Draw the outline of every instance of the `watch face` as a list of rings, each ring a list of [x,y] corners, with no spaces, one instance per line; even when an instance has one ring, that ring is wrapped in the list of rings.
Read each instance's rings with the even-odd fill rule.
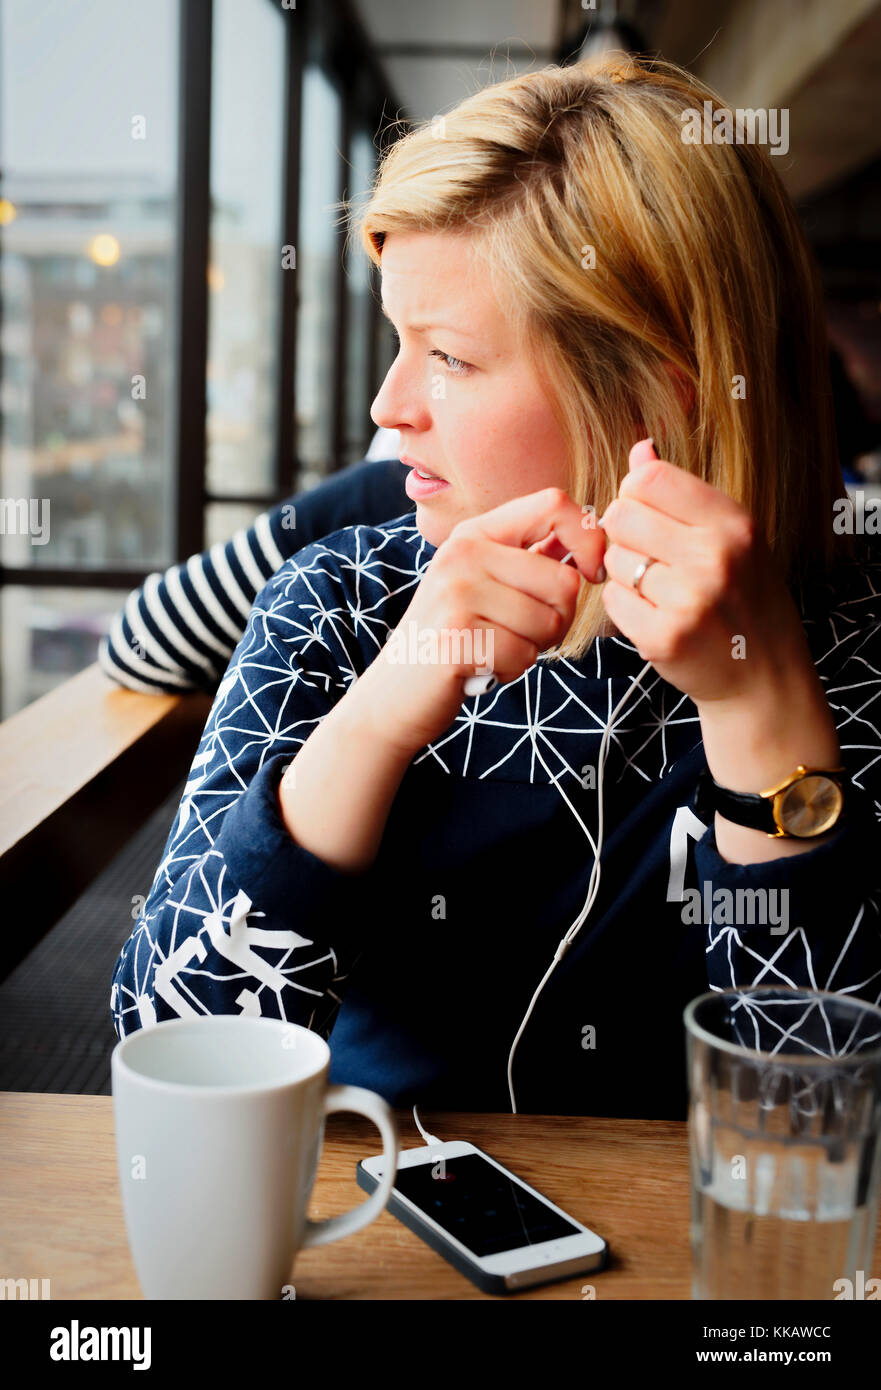
[[[837,782],[820,774],[808,774],[778,795],[775,814],[778,823],[788,834],[798,837],[808,837],[821,834],[837,822],[843,803],[843,794]]]

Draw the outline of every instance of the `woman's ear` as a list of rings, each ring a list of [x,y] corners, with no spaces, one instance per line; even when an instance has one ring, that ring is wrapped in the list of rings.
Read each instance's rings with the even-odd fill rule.
[[[694,406],[695,396],[694,385],[680,368],[669,362],[665,361],[662,365],[673,381],[685,413],[690,416]]]

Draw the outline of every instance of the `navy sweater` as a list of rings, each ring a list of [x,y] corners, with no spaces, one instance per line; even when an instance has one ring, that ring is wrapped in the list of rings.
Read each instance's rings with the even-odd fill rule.
[[[237,1012],[294,1020],[329,1038],[333,1080],[372,1087],[394,1104],[444,1109],[510,1110],[506,1067],[511,1043],[553,952],[585,902],[593,859],[589,843],[535,751],[535,746],[595,836],[597,816],[596,766],[602,730],[643,661],[623,637],[598,638],[580,662],[540,659],[517,681],[465,702],[452,725],[414,757],[395,797],[376,861],[364,874],[342,874],[294,842],[281,820],[276,794],[279,777],[308,735],[369,664],[403,615],[434,553],[408,514],[378,526],[351,526],[312,543],[283,564],[259,592],[214,703],[148,899],[113,973],[111,1005],[118,1037],[166,1018]],[[843,760],[857,785],[850,814],[832,834],[801,855],[742,867],[722,860],[709,825],[692,808],[697,776],[705,764],[696,706],[650,669],[615,722],[604,771],[604,838],[600,892],[585,925],[545,986],[518,1046],[512,1074],[520,1112],[685,1118],[687,1093],[682,1008],[706,988],[785,983],[881,999],[881,734],[881,559],[867,537],[859,560],[796,599],[841,739]],[[719,889],[787,889],[788,925],[730,919]],[[683,910],[687,889],[710,890],[711,917],[702,922]]]

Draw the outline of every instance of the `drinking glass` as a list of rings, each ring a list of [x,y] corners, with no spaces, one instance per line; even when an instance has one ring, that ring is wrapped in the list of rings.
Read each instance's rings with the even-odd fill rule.
[[[691,1001],[684,1011],[687,1038],[691,1188],[692,1297],[696,1299],[804,1300],[861,1297],[870,1277],[881,1182],[881,1009],[862,1000],[837,993],[775,986],[708,992]]]

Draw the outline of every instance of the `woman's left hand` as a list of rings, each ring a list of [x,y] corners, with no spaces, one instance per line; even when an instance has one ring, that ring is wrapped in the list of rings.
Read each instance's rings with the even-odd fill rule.
[[[608,578],[602,590],[604,606],[612,622],[661,676],[700,705],[714,701],[747,702],[781,684],[781,673],[816,687],[818,681],[800,615],[755,519],[741,506],[716,488],[657,456],[650,440],[641,440],[630,450],[629,472],[620,485],[618,496],[597,523],[606,533],[605,565]],[[631,583],[639,563],[649,556],[656,560],[645,572],[637,592]]]

